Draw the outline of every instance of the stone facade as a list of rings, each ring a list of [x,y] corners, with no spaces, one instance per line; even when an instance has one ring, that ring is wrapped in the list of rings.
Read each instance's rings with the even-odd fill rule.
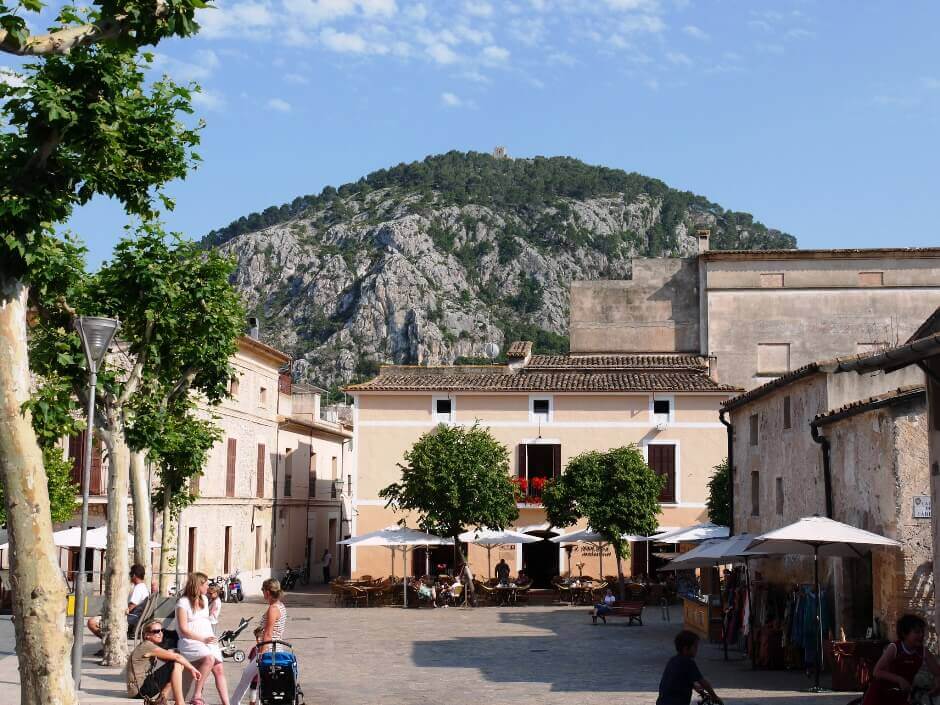
[[[747,390],[815,360],[893,346],[906,339],[940,303],[940,249],[884,249],[866,250],[703,251],[696,257],[683,260],[634,259],[631,280],[574,283],[571,288],[571,352],[628,351],[692,351],[716,359],[716,379]]]
[[[926,411],[923,393],[910,388],[922,382],[919,373],[911,370],[865,375],[839,371],[838,359],[808,366],[729,401],[734,443],[734,532],[758,534],[787,525],[805,516],[828,514],[822,445],[812,439],[811,424],[815,422],[819,434],[829,442],[832,519],[901,540],[902,551],[876,550],[869,560],[822,560],[821,577],[835,595],[836,629],[843,628],[849,636],[863,636],[874,615],[890,630],[899,613],[915,611],[932,620],[933,599],[930,521],[912,518],[913,497],[929,494],[929,475],[926,462]],[[812,560],[799,557],[774,557],[750,562],[769,582],[787,584],[812,581]]]

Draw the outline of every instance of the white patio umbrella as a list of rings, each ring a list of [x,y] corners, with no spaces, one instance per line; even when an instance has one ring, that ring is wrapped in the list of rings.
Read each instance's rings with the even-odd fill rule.
[[[394,550],[400,549],[403,553],[404,605],[407,608],[407,570],[405,564],[405,558],[407,551],[418,546],[426,546],[453,545],[453,539],[441,537],[405,527],[394,525],[381,530],[345,540],[337,543],[359,547],[379,546],[393,549],[393,562],[394,560]]]
[[[599,568],[603,578],[603,549],[605,545],[609,543],[605,537],[598,532],[594,531],[591,527],[567,534],[560,535],[549,539],[550,541],[563,544],[574,543],[585,543],[597,545],[599,556]],[[621,538],[627,541],[636,542],[644,542],[659,541],[658,535],[668,530],[660,527],[655,534],[648,536],[643,536],[623,534]]]
[[[683,528],[668,532],[655,536],[654,540],[657,542],[668,543],[695,543],[710,539],[723,538],[727,538],[730,533],[729,528],[711,523],[705,523]]]
[[[812,555],[814,559],[814,578],[817,606],[817,659],[814,691],[818,692],[822,660],[823,638],[821,616],[821,596],[819,582],[819,557],[861,557],[876,547],[899,547],[900,543],[892,539],[823,517],[815,516],[803,518],[792,524],[756,537],[748,549],[761,551],[767,554],[794,555]]]
[[[503,530],[485,529],[464,532],[458,537],[461,542],[478,545],[486,549],[488,557],[488,577],[492,576],[491,555],[492,549],[498,546],[524,544],[538,542],[545,539],[510,529]]]

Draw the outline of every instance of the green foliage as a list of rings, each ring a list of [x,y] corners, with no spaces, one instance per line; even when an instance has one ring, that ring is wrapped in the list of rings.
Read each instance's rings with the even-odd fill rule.
[[[714,472],[708,483],[708,495],[706,503],[709,521],[722,526],[730,526],[732,518],[731,513],[731,499],[729,491],[730,473],[727,458],[713,468]]]
[[[591,233],[569,223],[570,211],[564,200],[623,194],[629,201],[643,195],[662,200],[662,222],[652,236],[648,254],[673,251],[676,246],[674,228],[684,221],[689,208],[714,215],[719,219],[712,238],[712,246],[721,250],[744,246],[751,249],[790,248],[797,246],[793,237],[765,227],[748,214],[730,212],[700,196],[671,189],[660,180],[621,170],[589,165],[568,157],[536,157],[532,159],[495,159],[488,154],[453,151],[415,162],[377,171],[358,181],[337,188],[327,187],[318,195],[302,196],[287,204],[243,217],[223,228],[210,232],[203,241],[206,246],[215,246],[242,234],[280,223],[308,211],[326,208],[338,195],[347,198],[362,198],[368,191],[389,188],[393,194],[437,193],[436,206],[477,204],[525,217],[550,207],[557,211],[537,228],[537,240],[543,238],[554,248],[590,241]],[[453,248],[453,236],[439,227],[431,231],[437,245],[449,253]],[[512,236],[499,239],[500,260],[504,265],[515,257]],[[752,237],[742,240],[738,227],[747,227]],[[476,226],[476,221],[468,218],[464,225],[470,233]],[[511,235],[518,235],[508,223],[504,230]],[[533,239],[523,233],[524,240]]]
[[[7,129],[0,133],[0,261],[6,274],[29,277],[40,256],[41,240],[49,235],[53,224],[67,220],[75,206],[88,202],[95,195],[106,195],[119,201],[128,213],[152,217],[154,191],[170,180],[183,177],[198,157],[191,150],[198,142],[198,130],[183,125],[178,118],[191,112],[190,91],[167,80],[146,83],[144,75],[151,59],[110,43],[76,48],[66,55],[46,56],[43,61],[22,67],[24,86],[0,85],[0,106]],[[161,196],[166,207],[173,204]]]
[[[519,340],[533,341],[533,351],[539,354],[567,354],[569,350],[569,338],[541,328],[536,325],[516,320],[516,321],[501,322],[500,327],[503,333],[504,339],[507,343]]]
[[[199,417],[190,397],[179,398],[167,407],[157,402],[162,395],[148,396],[139,406],[133,422],[128,431],[129,440],[137,447],[147,447],[149,458],[157,465],[160,482],[152,499],[157,506],[162,506],[165,498],[169,499],[173,513],[195,501],[195,496],[191,491],[191,480],[202,474],[212,448],[222,437],[221,429],[211,420]]]
[[[44,466],[47,481],[52,522],[64,522],[72,519],[77,507],[76,496],[81,489],[72,479],[72,464],[63,454],[62,449],[57,446],[43,446],[42,450]],[[6,503],[2,482],[0,482],[0,524],[5,524],[7,520],[6,513]]]
[[[614,547],[618,556],[625,557],[629,544],[621,538],[625,535],[652,535],[657,529],[657,515],[660,511],[659,498],[665,479],[651,470],[647,465],[640,450],[634,444],[604,452],[590,451],[572,458],[559,478],[547,484],[543,492],[542,499],[549,522],[554,526],[565,527],[585,517],[593,529],[603,535]]]
[[[379,494],[387,502],[386,506],[402,511],[417,512],[420,528],[443,536],[456,537],[467,528],[504,528],[517,518],[518,512],[509,475],[509,456],[506,448],[492,437],[487,430],[475,425],[470,428],[441,425],[420,437],[404,455],[405,464],[399,464],[402,474],[401,480],[381,490]]]
[[[536,278],[530,276],[524,273],[520,273],[520,286],[519,293],[512,297],[509,302],[512,307],[517,311],[523,314],[536,312],[542,307],[543,301],[543,288]]]

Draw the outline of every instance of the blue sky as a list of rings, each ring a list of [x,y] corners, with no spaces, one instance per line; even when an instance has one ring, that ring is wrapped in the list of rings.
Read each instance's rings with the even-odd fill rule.
[[[802,247],[938,246],[940,65],[936,43],[940,4],[928,2],[883,3],[699,0],[220,0],[218,8],[199,13],[204,32],[196,39],[163,44],[157,50],[158,67],[180,81],[197,80],[205,88],[196,105],[206,120],[199,170],[169,190],[179,203],[168,225],[194,238],[253,211],[355,179],[375,169],[453,149],[489,151],[500,143],[514,156],[570,155],[591,163],[637,171],[706,196],[728,208],[749,211],[765,223],[796,235]],[[117,207],[95,202],[75,215],[70,225],[88,243],[92,265],[107,257],[125,221]]]

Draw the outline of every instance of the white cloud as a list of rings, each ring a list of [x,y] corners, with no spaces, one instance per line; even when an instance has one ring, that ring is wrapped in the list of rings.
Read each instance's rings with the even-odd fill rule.
[[[381,16],[390,17],[396,14],[398,10],[396,0],[359,0],[359,4],[364,15],[368,17]]]
[[[622,30],[629,33],[649,33],[653,34],[661,32],[666,28],[666,24],[659,16],[651,14],[641,14],[639,15],[629,15],[622,20],[619,25]]]
[[[267,30],[275,25],[276,18],[267,5],[249,0],[245,2],[237,2],[230,5],[221,3],[215,7],[198,10],[196,18],[201,27],[200,36],[215,39],[245,37],[252,37],[259,38],[266,35],[258,30]]]
[[[691,66],[693,62],[687,55],[681,52],[667,52],[666,55],[668,61],[674,65],[685,66]]]
[[[368,42],[360,34],[339,32],[331,28],[325,28],[320,35],[320,39],[324,46],[331,50],[342,53],[386,53],[387,49],[383,46]]]
[[[806,39],[814,37],[815,33],[812,32],[803,28],[794,28],[787,31],[785,36],[789,39]]]
[[[440,95],[442,104],[446,107],[460,107],[463,103],[460,98],[456,95],[450,92],[444,92]]]
[[[194,105],[200,108],[211,111],[217,111],[223,109],[226,103],[223,96],[213,91],[202,90],[192,94],[192,101]]]
[[[426,50],[429,56],[435,61],[440,64],[450,64],[456,62],[459,58],[457,54],[445,44],[441,43],[429,45]]]
[[[16,88],[25,86],[25,82],[24,78],[13,70],[7,67],[0,67],[0,83]]]
[[[280,98],[273,98],[267,101],[267,107],[272,110],[284,113],[290,112],[292,108],[291,104]]]
[[[510,58],[510,52],[506,49],[498,46],[492,45],[485,48],[482,53],[483,58],[488,62],[493,63],[504,63]]]
[[[209,79],[221,63],[216,53],[212,50],[200,50],[194,53],[193,61],[186,61],[155,52],[152,65],[156,70],[169,75],[177,81],[186,82],[200,82]]]
[[[356,0],[283,0],[283,4],[288,13],[309,25],[314,25],[335,20],[353,14],[356,8]]]
[[[612,9],[622,11],[634,11],[646,9],[654,9],[656,3],[652,0],[605,0],[606,4]]]
[[[749,20],[748,24],[752,29],[756,29],[762,31],[768,32],[772,31],[771,25],[767,22],[763,20]]]
[[[293,24],[285,28],[284,37],[284,41],[288,46],[297,47],[304,47],[312,45],[315,42],[311,36],[297,25]]]
[[[428,17],[428,11],[425,5],[421,3],[419,3],[409,7],[405,12],[407,19],[417,22],[422,22]]]
[[[309,80],[306,76],[296,73],[288,73],[283,76],[283,78],[286,82],[296,84],[308,84]]]
[[[929,90],[936,90],[940,89],[940,78],[932,77],[923,77],[921,80],[922,85]]]
[[[694,25],[686,25],[682,31],[687,35],[696,39],[702,40],[706,40],[710,39],[710,35],[700,28]]]
[[[463,4],[465,11],[472,16],[485,18],[493,16],[493,7],[487,2],[480,0],[469,0]]]
[[[654,78],[649,78],[644,81],[644,85],[648,88],[653,91],[658,91],[660,87],[660,84],[658,80]]]

